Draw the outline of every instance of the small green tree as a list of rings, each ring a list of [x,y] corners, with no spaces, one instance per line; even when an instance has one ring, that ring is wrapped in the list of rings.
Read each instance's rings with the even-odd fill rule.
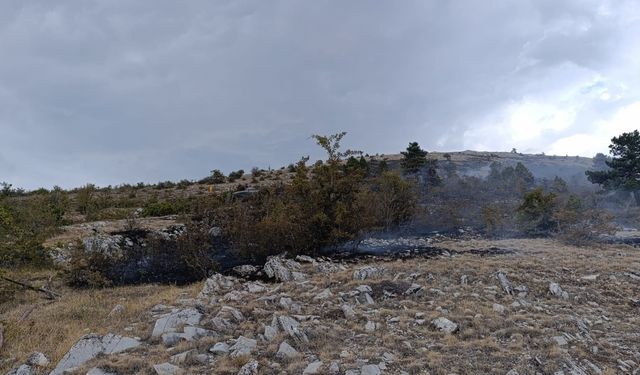
[[[606,160],[605,164],[611,169],[605,170],[586,171],[589,181],[595,184],[600,184],[605,190],[620,190],[629,191],[633,196],[638,206],[640,206],[640,133],[637,129],[632,132],[624,133],[617,137],[612,138],[609,148],[612,156],[611,160]]]
[[[418,172],[421,168],[427,164],[427,160],[426,156],[428,152],[424,150],[419,146],[418,142],[410,142],[406,150],[400,153],[404,156],[401,161],[401,165],[405,173],[414,173]]]
[[[225,182],[226,180],[224,173],[217,169],[215,169],[211,171],[211,173],[210,180],[211,178],[211,183],[216,184],[220,184]]]
[[[518,209],[519,218],[524,232],[531,235],[547,235],[553,230],[556,224],[553,217],[556,206],[556,193],[550,193],[546,194],[542,188],[538,188],[524,194],[522,203]]]

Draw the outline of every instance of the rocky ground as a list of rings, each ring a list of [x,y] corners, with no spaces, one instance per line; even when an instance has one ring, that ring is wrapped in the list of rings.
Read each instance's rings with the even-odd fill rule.
[[[584,248],[567,247],[551,240],[517,240],[489,241],[474,239],[463,241],[443,241],[436,245],[446,251],[397,259],[372,257],[335,261],[302,257],[295,261],[273,258],[265,265],[258,280],[251,266],[237,270],[252,277],[214,275],[169,303],[155,305],[110,333],[88,334],[63,351],[61,358],[46,352],[21,357],[10,374],[330,374],[591,374],[640,373],[640,251],[624,244]],[[114,320],[127,314],[128,306],[115,305],[107,318]],[[31,350],[42,351],[34,341]]]

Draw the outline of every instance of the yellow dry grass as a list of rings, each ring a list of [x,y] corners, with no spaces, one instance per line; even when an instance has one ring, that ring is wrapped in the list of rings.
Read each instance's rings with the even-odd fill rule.
[[[147,317],[152,306],[162,303],[173,304],[178,297],[193,297],[201,287],[200,283],[186,286],[156,285],[131,286],[92,290],[76,290],[64,287],[59,280],[55,280],[53,289],[63,294],[62,298],[54,301],[43,299],[39,293],[32,291],[18,291],[11,300],[0,301],[0,322],[4,327],[4,345],[0,350],[0,374],[10,370],[12,366],[22,361],[33,351],[43,352],[53,363],[57,362],[80,337],[89,333],[104,334],[110,332],[132,336],[148,334]],[[11,272],[10,276],[15,279],[23,280],[28,279],[32,284],[40,285],[47,279],[56,275],[52,272]],[[124,312],[110,316],[110,312],[117,305],[124,306]],[[128,326],[134,330],[125,331]]]

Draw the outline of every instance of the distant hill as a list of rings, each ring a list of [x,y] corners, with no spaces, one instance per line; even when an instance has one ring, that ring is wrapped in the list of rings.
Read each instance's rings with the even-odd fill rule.
[[[446,162],[445,155],[449,154],[451,160],[455,165],[459,174],[482,177],[488,175],[490,166],[493,162],[499,162],[505,166],[514,165],[519,162],[526,166],[538,179],[552,179],[557,175],[572,185],[588,187],[594,186],[586,179],[585,171],[593,169],[593,158],[573,156],[565,156],[537,155],[506,152],[468,151],[458,152],[430,152],[427,157],[442,162]],[[380,155],[376,159],[387,159],[392,168],[399,168],[399,162],[402,157],[400,153],[390,155]]]

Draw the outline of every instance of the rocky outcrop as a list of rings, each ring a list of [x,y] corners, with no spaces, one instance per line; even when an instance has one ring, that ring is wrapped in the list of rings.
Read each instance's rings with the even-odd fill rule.
[[[282,282],[295,281],[301,281],[305,279],[306,275],[300,271],[301,265],[296,261],[279,256],[273,256],[268,258],[263,267],[263,270],[267,277],[276,281]]]
[[[60,361],[55,368],[49,375],[60,375],[83,364],[99,355],[108,355],[125,351],[139,346],[141,343],[138,339],[109,334],[102,336],[91,334],[83,337],[70,349]]]

